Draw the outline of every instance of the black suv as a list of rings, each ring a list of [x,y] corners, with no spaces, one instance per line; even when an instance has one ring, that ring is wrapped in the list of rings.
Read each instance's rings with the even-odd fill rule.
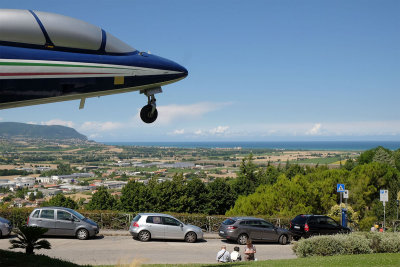
[[[290,226],[289,228],[293,236],[293,239],[297,240],[302,237],[306,238],[315,235],[328,235],[342,233],[349,233],[352,231],[348,228],[342,226],[333,219],[327,216],[321,215],[298,215],[290,222]]]
[[[259,218],[249,217],[233,217],[225,220],[221,225],[219,229],[219,236],[226,239],[231,241],[235,241],[242,245],[246,244],[246,243],[249,238],[254,241],[278,242],[283,245],[287,244],[291,239],[291,235],[288,230],[277,227],[270,223],[264,220]]]

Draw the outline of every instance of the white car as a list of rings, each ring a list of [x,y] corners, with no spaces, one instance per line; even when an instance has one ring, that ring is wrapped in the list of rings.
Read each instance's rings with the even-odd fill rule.
[[[158,213],[139,213],[132,221],[130,224],[129,231],[134,238],[137,238],[141,241],[148,241],[151,239],[171,239],[184,240],[187,242],[192,243],[199,239],[203,239],[203,233],[201,228],[196,226],[182,223],[182,222],[170,215]]]
[[[11,232],[12,228],[12,225],[10,221],[4,218],[0,217],[0,238],[4,236],[9,236]]]

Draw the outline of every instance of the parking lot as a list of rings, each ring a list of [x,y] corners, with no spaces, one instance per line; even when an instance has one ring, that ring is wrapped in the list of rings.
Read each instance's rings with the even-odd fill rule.
[[[164,241],[160,240],[145,242],[134,240],[129,235],[117,236],[99,235],[96,238],[82,241],[74,238],[54,237],[45,238],[52,244],[52,250],[42,250],[36,251],[36,254],[44,254],[49,256],[67,260],[79,264],[110,265],[120,263],[130,263],[136,260],[146,263],[215,263],[216,254],[220,248],[222,244],[227,245],[227,250],[231,252],[237,244],[231,243],[227,243],[223,240],[216,238],[212,238],[194,243],[189,243],[178,241]],[[297,258],[293,252],[290,245],[283,246],[278,244],[256,243],[257,252],[255,257],[259,260]],[[0,249],[8,250],[10,245],[9,238],[4,238],[0,240]],[[244,246],[240,246],[241,254],[243,254]]]

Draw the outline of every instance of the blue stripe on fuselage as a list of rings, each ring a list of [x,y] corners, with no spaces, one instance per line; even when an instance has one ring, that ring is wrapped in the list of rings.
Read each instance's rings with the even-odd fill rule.
[[[39,60],[59,61],[80,62],[89,63],[110,64],[137,67],[151,68],[158,69],[176,71],[182,72],[186,77],[187,73],[187,70],[179,64],[167,59],[153,55],[147,54],[142,55],[137,51],[128,54],[116,55],[103,55],[67,52],[49,50],[18,47],[0,45],[0,59]]]

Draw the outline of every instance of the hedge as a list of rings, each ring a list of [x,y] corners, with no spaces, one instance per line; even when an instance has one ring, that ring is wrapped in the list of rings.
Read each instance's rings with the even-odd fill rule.
[[[302,239],[294,244],[293,249],[297,256],[301,257],[316,256],[350,255],[355,254],[386,253],[396,253],[400,252],[400,233],[391,233],[387,232],[383,233],[377,232],[373,233],[367,232],[356,232],[349,234],[342,234],[327,236],[315,236],[308,239]]]

